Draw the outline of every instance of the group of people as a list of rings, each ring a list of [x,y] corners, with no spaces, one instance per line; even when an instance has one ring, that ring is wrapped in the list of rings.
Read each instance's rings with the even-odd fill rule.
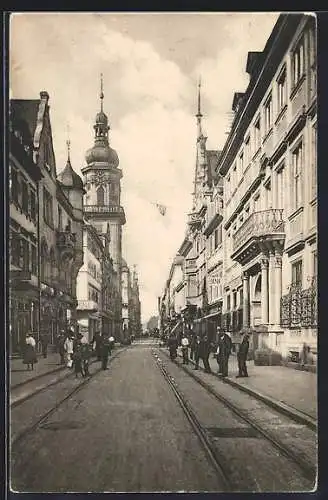
[[[205,372],[210,373],[212,372],[209,362],[209,357],[211,352],[215,352],[218,368],[218,373],[224,378],[228,376],[228,363],[232,348],[232,341],[229,332],[219,332],[219,336],[217,346],[209,339],[207,335],[202,336],[198,335],[192,335],[183,334],[180,343],[175,335],[171,334],[168,339],[167,344],[170,353],[170,357],[172,361],[177,357],[177,350],[179,345],[181,345],[183,364],[189,364],[189,348],[190,350],[190,359],[195,362],[195,370],[199,370],[199,361],[202,360]],[[247,365],[246,364],[249,347],[249,332],[243,332],[242,339],[237,353],[238,367],[238,373],[237,378],[242,377],[248,377]]]
[[[96,332],[90,343],[85,338],[82,334],[75,334],[72,328],[67,332],[61,331],[57,338],[57,349],[59,353],[61,366],[66,364],[67,368],[74,370],[76,377],[80,376],[85,377],[90,376],[89,369],[89,363],[94,351],[95,351],[98,361],[101,361],[103,370],[107,370],[108,360],[115,343],[114,337],[106,333]],[[36,342],[31,332],[27,332],[23,348],[23,364],[27,365],[27,370],[34,369],[34,364],[38,361],[36,349]],[[42,348],[42,353],[44,357],[44,351]]]

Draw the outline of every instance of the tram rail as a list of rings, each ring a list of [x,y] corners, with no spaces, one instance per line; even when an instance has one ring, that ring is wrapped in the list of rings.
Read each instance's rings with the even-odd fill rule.
[[[235,415],[254,430],[261,437],[268,442],[285,457],[298,467],[304,477],[310,481],[314,481],[316,476],[317,468],[313,464],[306,460],[274,435],[253,419],[224,396],[181,364],[174,361],[172,362],[186,373],[199,384],[218,401],[226,407]],[[162,371],[166,370],[167,374],[165,376],[168,381],[170,376],[167,370],[163,366],[163,362],[156,352],[162,352],[169,362],[171,362],[168,353],[158,350],[154,350],[153,355],[157,356],[160,360],[159,365]],[[182,397],[180,392],[180,396],[185,412],[193,414],[192,418],[197,420],[188,402]],[[169,383],[172,388],[174,385],[174,393],[179,395],[179,389],[176,381]],[[199,430],[201,426],[200,422],[196,422],[195,425]],[[293,419],[281,413],[286,418],[293,422]],[[279,413],[278,410],[269,408],[274,413]],[[207,437],[207,446],[211,447],[210,441]],[[220,460],[215,456],[215,460],[220,464]],[[205,435],[205,429],[201,434]]]
[[[85,387],[98,374],[103,371],[101,367],[93,373],[88,377],[84,378],[81,382],[69,391],[64,397],[57,401],[55,405],[51,406],[51,408],[45,412],[33,422],[33,424],[25,428],[12,440],[11,445],[11,450],[15,447],[26,437],[37,429],[40,425],[44,424],[51,415],[55,413],[60,406]],[[50,385],[53,386],[74,375],[75,374],[69,373],[67,377],[64,377],[47,386],[31,395],[18,403],[22,404],[33,397],[34,395],[39,394],[43,390],[47,389]],[[112,355],[109,360],[109,366],[115,358],[119,357],[126,349],[125,347]]]

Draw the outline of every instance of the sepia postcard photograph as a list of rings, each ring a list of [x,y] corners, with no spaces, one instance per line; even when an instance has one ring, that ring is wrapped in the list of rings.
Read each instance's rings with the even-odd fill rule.
[[[317,389],[317,16],[310,12],[39,12],[12,12],[9,17],[7,158],[8,222],[7,346],[9,490],[23,493],[234,493],[316,492],[318,480]]]

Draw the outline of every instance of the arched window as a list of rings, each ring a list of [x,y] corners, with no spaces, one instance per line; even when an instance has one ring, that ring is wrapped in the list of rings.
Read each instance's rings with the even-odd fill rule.
[[[104,190],[102,186],[100,186],[97,190],[97,205],[104,205]]]

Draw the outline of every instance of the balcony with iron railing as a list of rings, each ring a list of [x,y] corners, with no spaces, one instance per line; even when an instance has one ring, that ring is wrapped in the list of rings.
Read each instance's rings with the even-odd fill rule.
[[[252,258],[261,251],[261,244],[265,241],[268,246],[274,240],[285,240],[285,233],[283,215],[283,209],[269,209],[266,210],[255,212],[248,217],[248,218],[236,232],[233,236],[233,248],[232,259],[244,264],[246,258]]]

